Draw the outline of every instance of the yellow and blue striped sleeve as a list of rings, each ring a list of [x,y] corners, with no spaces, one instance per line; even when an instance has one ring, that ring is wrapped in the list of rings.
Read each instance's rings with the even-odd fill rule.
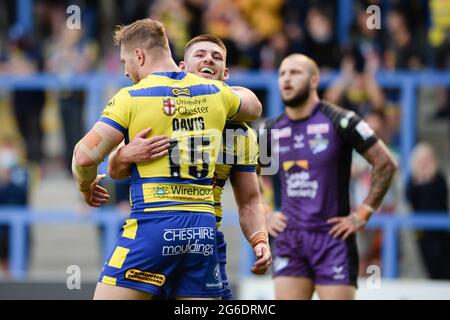
[[[120,131],[125,135],[128,129],[130,123],[131,103],[131,97],[127,90],[121,89],[109,102],[102,113],[101,117],[99,121],[106,123],[110,125]]]
[[[241,105],[241,97],[235,92],[226,84],[222,82],[221,81],[220,89],[226,109],[227,115],[227,119],[231,119],[234,118],[237,113],[238,112]]]

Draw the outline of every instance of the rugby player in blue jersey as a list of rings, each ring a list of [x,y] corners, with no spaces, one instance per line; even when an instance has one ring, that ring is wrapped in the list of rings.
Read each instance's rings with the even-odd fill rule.
[[[293,54],[283,60],[279,69],[279,87],[286,111],[276,118],[267,121],[266,126],[272,139],[272,152],[278,152],[281,188],[281,212],[275,212],[268,217],[268,231],[275,239],[273,275],[275,284],[275,295],[277,299],[311,299],[315,289],[321,299],[354,299],[358,270],[358,257],[356,243],[356,233],[364,228],[370,217],[379,206],[390,185],[397,168],[396,162],[383,142],[378,138],[370,127],[353,112],[319,99],[317,88],[319,84],[319,70],[315,62],[305,55]],[[355,148],[372,166],[370,192],[354,213],[350,212],[349,197],[349,187],[352,152]]]

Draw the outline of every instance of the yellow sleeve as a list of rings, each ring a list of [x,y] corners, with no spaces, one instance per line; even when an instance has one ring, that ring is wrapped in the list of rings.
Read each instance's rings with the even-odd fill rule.
[[[248,159],[246,157],[246,160],[248,160],[247,165],[254,165],[254,166],[258,165],[259,153],[259,147],[257,138],[255,133],[252,128],[248,128],[248,146],[247,144],[248,151],[247,149]]]
[[[129,94],[126,89],[121,89],[109,102],[102,113],[100,120],[99,120],[112,126],[120,131],[125,134],[128,128],[130,123],[131,103],[131,98]]]
[[[231,119],[235,117],[235,116],[239,110],[241,103],[241,97],[230,88],[227,84],[223,83],[222,82],[221,88],[220,86],[222,96],[223,98],[226,109],[227,115],[227,119]]]
[[[243,143],[237,143],[236,149],[237,163],[233,167],[233,171],[256,171],[256,166],[258,165],[259,151],[258,142],[255,134],[251,128],[248,128],[247,135],[238,137],[245,139]]]

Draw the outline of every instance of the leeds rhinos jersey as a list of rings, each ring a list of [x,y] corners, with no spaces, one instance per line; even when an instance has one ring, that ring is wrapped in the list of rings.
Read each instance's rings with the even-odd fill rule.
[[[349,185],[352,155],[353,148],[360,153],[363,153],[377,142],[377,138],[371,128],[353,112],[341,108],[321,100],[315,107],[311,115],[307,118],[295,121],[289,120],[286,113],[274,120],[266,122],[266,126],[272,139],[272,154],[277,151],[279,155],[279,174],[281,185],[282,212],[289,217],[288,229],[329,230],[330,226],[326,221],[331,217],[348,215],[350,211],[349,198]]]
[[[252,129],[244,122],[235,123],[231,122],[227,122],[223,131],[221,152],[219,155],[214,174],[213,189],[217,227],[220,227],[223,213],[221,202],[221,198],[224,187],[232,171],[249,172],[256,172],[256,167],[258,163],[259,150],[256,135]]]
[[[240,97],[236,94],[223,82],[204,79],[184,72],[161,72],[152,74],[135,85],[122,89],[113,97],[104,110],[100,120],[116,128],[124,134],[126,143],[133,139],[135,135],[145,128],[152,128],[151,135],[165,135],[171,138],[169,155],[149,163],[133,164],[130,196],[132,211],[157,211],[182,210],[214,213],[214,202],[211,182],[226,119],[232,118],[238,111],[240,104]]]

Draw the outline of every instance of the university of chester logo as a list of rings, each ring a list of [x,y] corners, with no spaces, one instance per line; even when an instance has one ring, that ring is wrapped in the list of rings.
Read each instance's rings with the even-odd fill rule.
[[[165,187],[161,186],[159,186],[154,188],[154,195],[161,198],[167,195],[168,193]]]
[[[170,98],[166,98],[168,99],[163,99],[163,111],[167,116],[171,116],[175,114],[177,110],[175,106],[175,101],[172,99]]]
[[[173,95],[177,96],[182,95],[189,96],[191,95],[190,90],[189,88],[173,88],[172,91]]]

